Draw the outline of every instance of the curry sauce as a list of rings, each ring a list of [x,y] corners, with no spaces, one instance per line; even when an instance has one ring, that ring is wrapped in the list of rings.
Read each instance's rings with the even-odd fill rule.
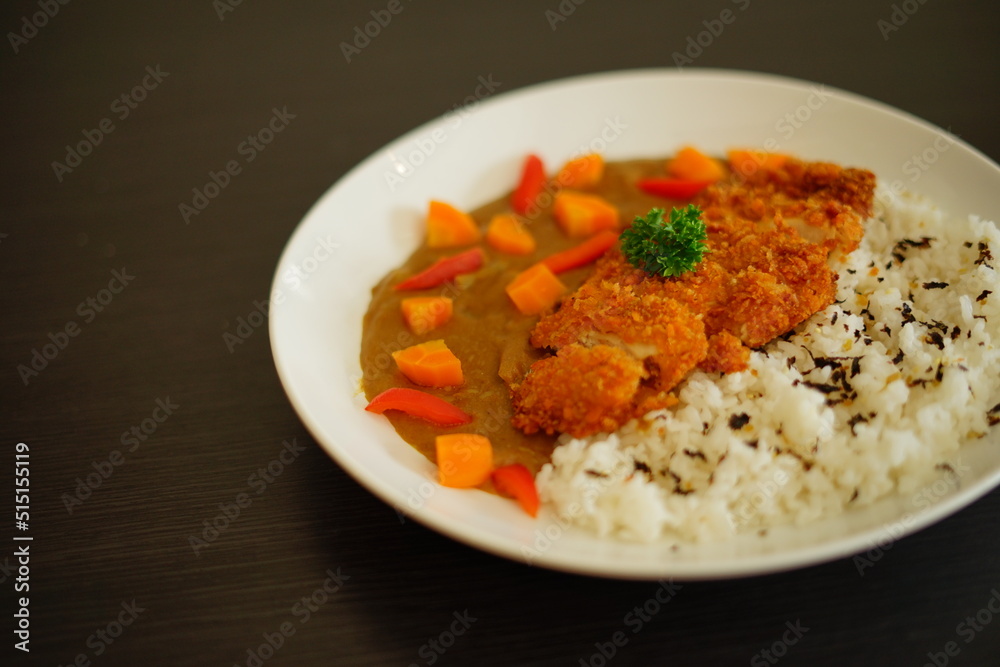
[[[422,245],[401,266],[387,275],[372,291],[372,299],[364,320],[361,359],[364,393],[369,400],[391,387],[407,387],[427,390],[414,384],[399,371],[391,355],[396,351],[429,340],[442,339],[461,361],[466,382],[461,386],[428,390],[476,417],[470,425],[446,428],[394,411],[385,413],[401,437],[433,461],[435,436],[455,432],[479,433],[491,439],[496,466],[522,462],[534,473],[549,459],[557,436],[540,433],[526,435],[511,424],[513,412],[506,378],[514,382],[524,377],[529,367],[547,354],[529,344],[529,337],[540,317],[520,314],[504,290],[517,274],[549,256],[580,244],[584,239],[567,237],[552,217],[551,196],[539,197],[540,210],[530,219],[522,219],[538,245],[531,255],[504,254],[481,242],[486,259],[482,269],[431,289],[398,291],[392,287],[442,258],[456,253],[464,248],[433,249]],[[682,203],[652,196],[638,190],[635,184],[641,178],[662,174],[664,160],[635,160],[607,163],[601,181],[587,192],[601,196],[619,208],[622,226],[653,207],[668,208]],[[418,336],[408,329],[401,314],[401,300],[416,296],[444,296],[454,299],[454,314],[445,325]],[[471,212],[472,217],[483,232],[493,215],[512,212],[508,194]],[[590,265],[562,273],[559,277],[571,292],[580,286],[594,268]]]

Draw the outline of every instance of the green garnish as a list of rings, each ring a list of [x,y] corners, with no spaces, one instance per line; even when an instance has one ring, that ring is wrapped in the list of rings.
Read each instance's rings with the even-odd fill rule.
[[[651,274],[666,277],[674,277],[694,269],[708,250],[703,242],[707,239],[706,225],[700,219],[701,211],[696,205],[689,205],[683,209],[673,208],[669,215],[669,222],[665,222],[663,209],[653,207],[645,217],[637,216],[631,226],[620,234],[621,250],[626,259],[634,266]]]

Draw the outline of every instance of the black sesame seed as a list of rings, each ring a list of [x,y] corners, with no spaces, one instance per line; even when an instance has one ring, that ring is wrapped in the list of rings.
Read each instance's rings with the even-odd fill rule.
[[[738,414],[733,414],[729,420],[729,427],[733,430],[740,430],[750,422],[750,417],[745,413],[740,413]]]
[[[807,386],[820,392],[826,394],[832,393],[838,391],[840,388],[835,385],[822,383],[802,382]]]

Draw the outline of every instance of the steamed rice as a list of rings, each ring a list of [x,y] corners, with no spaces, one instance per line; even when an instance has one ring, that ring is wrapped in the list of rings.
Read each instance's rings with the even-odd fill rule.
[[[711,541],[774,525],[806,522],[871,503],[887,494],[912,492],[950,468],[963,441],[984,436],[1000,416],[1000,353],[991,342],[1000,323],[1000,284],[990,248],[1000,249],[1000,234],[994,224],[975,217],[953,221],[925,202],[879,190],[876,216],[867,222],[862,246],[840,264],[837,302],[751,356],[748,371],[724,375],[695,372],[676,390],[681,403],[627,424],[617,432],[575,440],[565,435],[537,479],[541,496],[563,519],[598,533],[633,540]]]

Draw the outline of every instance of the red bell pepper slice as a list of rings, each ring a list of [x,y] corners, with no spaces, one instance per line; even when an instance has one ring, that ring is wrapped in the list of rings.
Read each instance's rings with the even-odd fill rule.
[[[535,206],[536,200],[544,188],[546,181],[543,163],[537,155],[529,154],[526,159],[523,168],[520,181],[517,187],[511,195],[511,204],[514,211],[521,215],[528,215]]]
[[[394,285],[394,290],[418,290],[438,286],[452,279],[458,275],[476,271],[482,266],[485,260],[485,256],[481,248],[477,247],[453,256],[442,258],[423,271]]]
[[[672,199],[687,200],[711,185],[715,181],[690,180],[664,177],[640,179],[637,183],[637,187],[647,193],[656,196]]]
[[[611,230],[605,230],[598,233],[586,241],[572,248],[549,256],[541,261],[555,274],[558,274],[591,263],[603,255],[618,240],[619,234]]]
[[[540,502],[534,479],[529,470],[522,464],[511,464],[494,469],[491,476],[495,489],[501,494],[513,497],[529,515],[536,518]]]
[[[370,412],[381,414],[388,410],[399,410],[411,416],[423,419],[439,426],[454,426],[466,424],[473,422],[473,417],[450,403],[440,398],[419,390],[398,387],[388,389],[374,397],[365,409]]]

